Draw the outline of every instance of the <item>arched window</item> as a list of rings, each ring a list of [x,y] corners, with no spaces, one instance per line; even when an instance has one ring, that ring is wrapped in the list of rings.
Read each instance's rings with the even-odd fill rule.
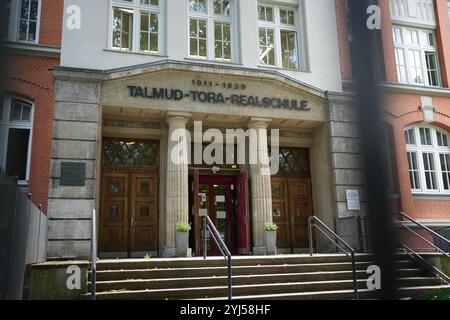
[[[450,135],[445,130],[430,126],[413,126],[405,129],[404,133],[407,152],[408,164],[412,193],[443,194],[450,194]]]
[[[33,105],[30,103],[21,99],[9,96],[0,96],[0,168],[4,169],[8,175],[17,176],[20,184],[26,184],[28,179],[31,139],[31,135],[33,112]]]

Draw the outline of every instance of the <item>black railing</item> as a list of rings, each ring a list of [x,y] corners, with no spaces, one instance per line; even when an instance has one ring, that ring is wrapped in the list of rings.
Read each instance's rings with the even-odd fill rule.
[[[214,225],[210,219],[206,214],[203,218],[203,258],[206,259],[207,255],[207,242],[206,231],[209,230],[209,234],[211,235],[215,242],[220,252],[227,262],[228,274],[228,300],[232,300],[232,257],[230,252],[228,248]]]
[[[96,300],[96,270],[97,248],[96,226],[96,212],[94,208],[92,212],[91,234],[91,261],[90,265],[91,269],[91,300]]]
[[[442,271],[422,257],[421,254],[416,251],[406,244],[400,240],[398,240],[399,244],[405,251],[408,254],[415,260],[421,264],[432,273],[440,278],[449,285],[450,283],[450,277]],[[394,222],[406,230],[411,234],[417,237],[422,240],[430,246],[436,251],[440,254],[450,259],[450,252],[446,252],[437,246],[432,242],[416,231],[407,225],[406,221],[402,220],[398,220]],[[405,219],[417,227],[427,232],[445,243],[450,246],[450,240],[444,237],[433,230],[402,212],[400,212],[399,215],[402,219]]]
[[[308,227],[309,249],[310,254],[312,257],[314,252],[313,245],[313,235],[312,228],[314,227],[318,230],[337,246],[336,247],[343,251],[345,255],[351,259],[352,267],[353,286],[354,294],[354,299],[357,300],[359,299],[358,288],[356,273],[355,252],[353,248],[333,231],[318,218],[314,216],[310,216],[308,220]],[[341,244],[348,250],[346,250],[339,244]]]

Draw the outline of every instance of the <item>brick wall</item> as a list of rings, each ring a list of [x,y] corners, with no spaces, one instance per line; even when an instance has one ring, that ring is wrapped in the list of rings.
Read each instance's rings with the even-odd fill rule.
[[[20,50],[11,51],[6,48],[0,54],[0,59],[3,65],[0,81],[0,89],[8,94],[26,99],[34,103],[34,116],[32,134],[32,143],[30,165],[29,190],[32,194],[33,202],[37,204],[42,204],[45,212],[47,207],[49,173],[50,169],[51,145],[54,107],[54,83],[51,69],[59,64],[59,57],[47,56],[38,51]],[[63,8],[64,0],[42,0],[40,26],[39,45],[60,47],[61,41]]]
[[[450,95],[429,92],[418,87],[414,92],[406,92],[392,88],[384,93],[383,100],[383,107],[385,115],[385,121],[392,126],[394,137],[394,153],[396,164],[396,171],[398,186],[398,199],[389,201],[392,207],[404,211],[415,218],[424,219],[450,219],[450,202],[449,198],[434,200],[427,198],[414,198],[411,192],[411,188],[409,179],[406,149],[404,138],[404,128],[410,125],[424,121],[423,114],[420,109],[421,101],[421,96],[430,96],[433,100],[433,105],[437,105],[437,110],[434,114],[434,124],[450,132]],[[448,15],[447,0],[435,0],[435,6],[437,25],[436,36],[442,82],[444,88],[450,88],[450,21]],[[384,74],[387,82],[398,82],[397,76],[392,31],[392,23],[389,8],[389,0],[380,0],[379,5],[381,9],[382,29],[380,33],[383,52]],[[343,80],[348,78],[351,73],[349,50],[346,36],[347,30],[343,0],[336,0],[337,23],[340,45],[341,71]],[[343,87],[352,90],[352,86],[348,84]]]

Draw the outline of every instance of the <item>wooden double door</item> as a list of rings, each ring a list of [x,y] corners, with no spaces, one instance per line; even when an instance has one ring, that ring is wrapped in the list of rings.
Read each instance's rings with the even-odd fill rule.
[[[131,170],[118,172],[104,172],[102,180],[101,195],[100,220],[100,239],[99,248],[101,252],[118,252],[125,253],[128,257],[134,252],[149,252],[158,250],[158,179],[158,175],[151,173],[137,172]]]
[[[277,248],[287,248],[292,250],[304,248],[308,248],[308,219],[313,213],[311,186],[310,178],[304,178],[276,176],[272,178],[272,196],[273,218],[274,223],[278,225],[277,240]]]

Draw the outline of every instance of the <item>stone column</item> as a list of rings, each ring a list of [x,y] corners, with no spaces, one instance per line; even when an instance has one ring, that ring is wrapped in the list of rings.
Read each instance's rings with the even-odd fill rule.
[[[253,255],[266,255],[266,248],[264,242],[264,223],[273,223],[272,210],[272,204],[271,181],[269,160],[267,138],[267,129],[271,120],[263,118],[251,118],[248,128],[254,130],[254,134],[250,135],[249,149],[250,169],[251,190],[252,212],[253,249]]]
[[[168,113],[167,122],[169,126],[168,129],[167,155],[166,179],[166,243],[162,255],[165,257],[174,257],[176,254],[175,242],[176,224],[178,222],[188,223],[189,218],[188,189],[188,138],[186,129],[186,125],[191,115],[188,113]]]

